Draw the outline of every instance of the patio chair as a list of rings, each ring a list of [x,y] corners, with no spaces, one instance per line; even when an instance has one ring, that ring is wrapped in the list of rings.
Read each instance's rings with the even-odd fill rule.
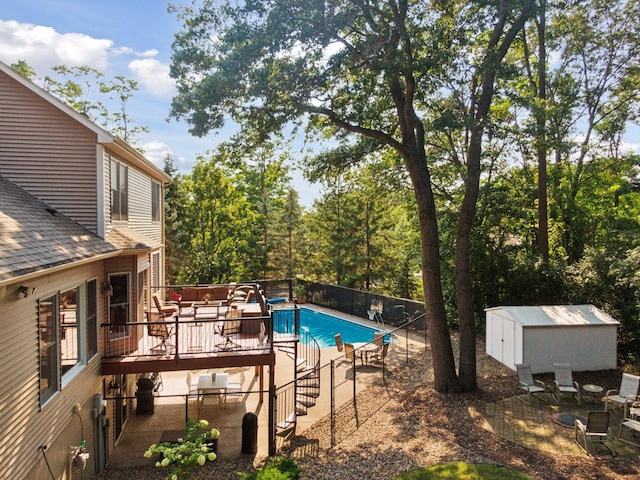
[[[516,397],[525,403],[531,405],[530,401],[533,396],[547,403],[548,403],[547,392],[547,388],[543,381],[538,380],[534,380],[531,368],[529,364],[516,364],[516,369],[518,377],[518,382],[515,393]],[[519,397],[518,394],[520,390],[526,391],[528,396],[529,401]],[[541,393],[544,396],[540,396]]]
[[[353,345],[354,344],[344,343],[345,356],[350,362],[353,366],[355,369],[356,365],[356,351]],[[362,352],[359,352],[360,359],[361,361],[361,365],[365,365],[362,357]]]
[[[335,334],[334,337],[337,349],[341,353],[344,349],[343,343],[341,338],[341,334]]]
[[[232,375],[230,370],[228,371],[230,374],[226,391],[226,398],[229,399],[229,398],[233,399],[240,400],[242,396],[244,380],[244,368],[238,372]]]
[[[390,343],[387,343],[383,344],[382,349],[378,352],[374,353],[374,359],[377,363],[382,364],[388,353],[388,351]]]
[[[170,349],[175,345],[169,341],[173,333],[173,324],[166,321],[164,314],[157,312],[146,312],[148,324],[147,323],[148,331],[148,335],[151,337],[155,337],[160,339],[160,343],[150,348],[150,352],[161,351],[166,354],[168,354]]]
[[[374,338],[373,343],[377,346],[378,350],[379,351],[375,353],[378,353],[382,351],[384,343],[384,338],[385,334],[381,332],[374,332]]]
[[[258,335],[258,348],[265,349],[263,348],[268,348],[268,336],[266,332],[266,328],[263,322],[261,320],[260,325],[260,331]]]
[[[225,322],[218,322],[215,328],[215,331],[224,337],[224,341],[215,345],[223,350],[228,350],[240,347],[240,345],[232,340],[231,336],[240,333],[242,321],[241,319],[243,310],[239,309],[230,309],[225,314]],[[226,320],[231,319],[233,320]]]
[[[622,406],[626,408],[628,404],[637,400],[640,382],[640,378],[639,376],[623,373],[622,376],[620,388],[607,391],[605,397],[605,411],[608,410],[609,404]]]
[[[590,456],[589,445],[600,444],[609,449],[611,453],[615,456],[614,443],[612,434],[609,427],[611,416],[611,412],[607,411],[589,411],[587,414],[587,421],[586,425],[579,419],[575,419],[574,432],[574,438],[579,447]]]
[[[558,404],[562,394],[570,394],[575,397],[579,405],[581,405],[580,385],[575,381],[573,381],[572,374],[572,370],[570,364],[566,363],[553,363],[555,377],[552,395]]]
[[[152,296],[153,301],[157,311],[165,316],[173,315],[176,311],[176,307],[172,305],[163,305],[158,294],[154,293]]]
[[[193,382],[191,372],[187,372],[186,381],[186,383],[188,387],[188,393],[186,393],[190,396],[194,395],[198,395],[197,382]]]

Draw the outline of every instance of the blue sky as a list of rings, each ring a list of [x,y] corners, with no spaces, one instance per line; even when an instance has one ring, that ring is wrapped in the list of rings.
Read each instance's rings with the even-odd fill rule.
[[[173,35],[181,27],[175,15],[167,12],[168,1],[161,0],[24,0],[4,2],[0,14],[0,60],[9,65],[23,59],[42,77],[51,74],[51,67],[58,65],[87,65],[104,73],[108,79],[118,74],[139,82],[140,89],[128,105],[128,112],[137,124],[149,126],[150,132],[141,135],[138,142],[149,159],[161,167],[166,153],[172,154],[177,165],[183,173],[189,172],[197,155],[214,148],[221,141],[228,139],[233,132],[232,126],[211,134],[205,138],[192,137],[185,122],[167,121],[172,96],[175,92],[174,82],[168,77]],[[319,196],[319,187],[306,183],[298,171],[294,175],[294,187],[299,191],[301,204],[308,206]],[[173,0],[173,4],[191,4],[190,0]]]
[[[146,157],[161,167],[165,156],[169,152],[182,172],[189,173],[197,155],[214,148],[233,134],[233,126],[227,127],[204,138],[191,137],[185,123],[175,121],[167,122],[171,99],[175,91],[174,82],[168,77],[173,35],[181,27],[175,15],[167,12],[168,1],[163,0],[10,0],[4,2],[0,14],[0,60],[8,64],[23,60],[33,67],[40,77],[51,74],[51,67],[57,65],[88,65],[104,73],[108,79],[118,75],[139,81],[140,90],[128,105],[128,112],[138,124],[148,126],[150,131],[140,136],[138,143],[145,151]],[[299,172],[293,172],[294,185],[304,206],[311,206],[314,199],[319,197],[320,186],[306,183]],[[625,137],[624,150],[640,151],[638,126],[632,126]],[[190,4],[192,0],[173,0],[173,4]]]

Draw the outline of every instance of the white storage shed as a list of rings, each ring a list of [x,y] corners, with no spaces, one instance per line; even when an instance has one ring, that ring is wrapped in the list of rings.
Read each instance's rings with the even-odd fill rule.
[[[559,305],[557,306],[500,306],[486,309],[486,353],[513,370],[516,364],[524,363],[530,365],[533,373],[553,372],[553,363],[570,363],[573,371],[593,371],[617,368],[617,328],[620,323],[593,305]]]

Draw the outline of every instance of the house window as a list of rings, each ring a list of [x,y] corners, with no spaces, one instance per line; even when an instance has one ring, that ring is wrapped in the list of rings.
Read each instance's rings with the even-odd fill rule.
[[[152,199],[151,197],[152,205],[152,221],[161,221],[161,200],[160,202],[161,187],[160,183],[152,181],[151,185]]]
[[[97,306],[97,280],[92,280],[87,283],[86,321],[87,325],[86,331],[87,335],[86,341],[87,349],[87,361],[98,353],[98,329]]]
[[[116,338],[128,335],[128,326],[130,315],[130,279],[129,274],[111,274],[109,277],[109,283],[113,289],[113,293],[109,298],[109,320],[111,337]]]
[[[39,341],[40,377],[40,389],[41,405],[50,399],[55,392],[59,389],[60,383],[59,369],[58,367],[59,345],[57,324],[58,304],[56,296],[40,300],[38,305]]]
[[[60,292],[59,299],[59,314],[60,358],[61,372],[63,376],[77,364],[80,362],[81,352],[79,330],[81,329],[80,325],[79,294],[80,289],[76,288]]]
[[[120,162],[111,158],[111,208],[112,220],[116,221],[123,220],[128,220],[128,167]]]
[[[97,280],[92,280],[75,288],[62,291],[56,295],[38,300],[38,316],[41,404],[45,403],[77,373],[78,369],[73,367],[86,364],[87,360],[97,354],[98,347],[97,330]]]

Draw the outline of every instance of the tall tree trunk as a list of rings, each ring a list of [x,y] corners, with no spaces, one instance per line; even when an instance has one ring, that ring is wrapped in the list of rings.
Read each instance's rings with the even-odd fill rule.
[[[470,391],[476,390],[476,332],[470,266],[470,239],[479,191],[480,174],[481,170],[482,139],[494,92],[494,84],[498,69],[517,34],[523,27],[531,11],[534,0],[529,0],[523,7],[522,12],[505,34],[504,32],[508,10],[507,3],[502,4],[500,15],[490,38],[485,59],[478,73],[482,77],[480,94],[475,104],[474,125],[471,132],[467,156],[467,175],[465,181],[465,193],[460,211],[456,233],[455,258],[455,273],[456,297],[460,328],[460,357],[459,376],[463,390]]]
[[[432,359],[434,374],[434,388],[440,393],[458,393],[462,390],[456,374],[454,356],[446,316],[441,283],[440,253],[437,218],[434,198],[430,180],[430,175],[425,160],[415,153],[411,158],[405,158],[405,162],[413,184],[418,210],[421,240],[422,266],[422,277],[425,299],[426,319],[432,354]]]
[[[471,133],[467,165],[467,176],[465,180],[465,193],[462,203],[456,232],[455,255],[455,273],[456,297],[459,320],[460,340],[460,349],[459,356],[460,360],[459,371],[460,380],[462,387],[465,391],[474,391],[476,387],[476,333],[470,265],[470,237],[476,210],[476,204],[479,193],[480,165],[482,134],[478,127]]]
[[[537,238],[539,254],[541,259],[544,264],[548,264],[549,258],[548,217],[547,182],[546,125],[546,37],[546,0],[540,0],[540,15],[537,27],[538,33],[538,94],[539,103],[536,113],[537,135],[536,143],[537,147],[538,175],[538,184],[537,188],[538,196],[538,234]]]

